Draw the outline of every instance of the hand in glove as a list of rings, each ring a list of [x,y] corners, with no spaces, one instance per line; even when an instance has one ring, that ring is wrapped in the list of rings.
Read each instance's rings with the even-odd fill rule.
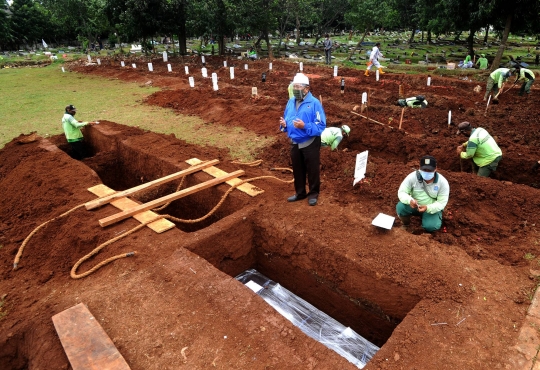
[[[462,152],[463,150],[464,149],[462,145],[459,145],[458,147],[457,145],[456,152],[459,157]]]

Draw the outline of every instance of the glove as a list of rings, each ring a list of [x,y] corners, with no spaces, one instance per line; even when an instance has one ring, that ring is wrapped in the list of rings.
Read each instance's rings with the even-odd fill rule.
[[[535,171],[540,167],[540,163],[539,162],[534,162],[536,163],[532,166],[531,170],[533,171]]]
[[[463,146],[462,145],[459,145],[458,147],[457,145],[456,152],[459,157],[460,155],[461,154],[463,150]]]

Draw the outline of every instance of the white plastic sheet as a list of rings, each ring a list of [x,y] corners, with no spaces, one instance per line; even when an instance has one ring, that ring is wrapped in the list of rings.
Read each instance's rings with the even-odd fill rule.
[[[337,353],[359,368],[361,370],[375,354],[379,348],[355,332],[350,328],[343,325],[286,289],[279,284],[269,279],[254,269],[250,269],[235,277],[261,297],[279,313],[309,336]]]

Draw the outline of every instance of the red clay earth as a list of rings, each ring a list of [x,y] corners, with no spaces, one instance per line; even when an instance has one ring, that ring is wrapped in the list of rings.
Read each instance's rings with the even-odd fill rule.
[[[74,71],[163,87],[145,102],[174,109],[183,114],[198,115],[210,124],[242,126],[262,136],[275,137],[277,141],[258,155],[265,162],[259,167],[236,166],[225,150],[190,145],[175,138],[105,121],[86,130],[86,137],[96,155],[81,162],[71,159],[62,135],[26,143],[22,135],[0,150],[0,258],[2,265],[0,337],[0,369],[70,369],[50,317],[80,302],[86,304],[133,369],[354,369],[352,364],[305,335],[232,277],[253,267],[382,347],[365,369],[517,369],[524,361],[516,350],[517,338],[537,283],[538,258],[540,249],[536,225],[540,207],[539,175],[528,170],[538,158],[538,90],[528,98],[518,97],[516,88],[501,97],[501,104],[491,106],[485,118],[482,96],[472,90],[479,83],[432,75],[433,86],[426,87],[426,77],[387,73],[377,82],[354,70],[340,68],[340,78],[333,78],[331,68],[305,65],[315,95],[322,98],[329,126],[350,125],[353,131],[336,152],[322,149],[322,190],[317,207],[308,207],[307,202],[287,203],[286,198],[293,193],[292,185],[268,179],[253,183],[266,191],[254,198],[235,190],[211,218],[200,224],[178,224],[176,228],[158,235],[147,227],[111,245],[80,267],[80,273],[112,255],[137,250],[136,257],[115,261],[82,280],[70,279],[71,266],[96,246],[139,224],[133,218],[102,229],[96,221],[119,211],[109,205],[89,212],[82,208],[45,226],[31,239],[16,271],[12,270],[14,257],[23,240],[36,226],[95,197],[85,189],[102,182],[118,191],[188,168],[184,161],[195,156],[202,160],[219,159],[222,170],[245,169],[247,178],[270,174],[288,180],[291,173],[270,171],[274,167],[289,167],[288,142],[276,129],[287,99],[286,88],[299,65],[275,61],[271,72],[266,61],[248,62],[249,70],[242,69],[246,62],[229,59],[228,64],[237,66],[232,82],[219,57],[207,57],[207,68],[219,76],[219,91],[213,91],[210,80],[201,78],[199,57],[171,61],[174,72],[168,73],[164,63],[154,60],[154,72],[120,66],[118,61],[104,61],[101,66],[72,65]],[[394,215],[398,186],[425,153],[438,158],[440,170],[450,181],[451,195],[444,219],[446,230],[424,235],[417,228],[412,234],[395,226],[390,232],[371,227],[371,220],[380,212]],[[463,141],[446,122],[449,108],[456,123],[465,120],[488,129],[503,149],[503,159],[493,179],[478,178],[455,156],[455,147]],[[229,187],[221,185],[176,201],[160,213],[191,219],[207,214]],[[397,99],[399,82],[410,96],[423,93],[429,102],[428,110],[405,110],[402,130],[397,129],[401,109],[391,104]],[[355,155],[369,149],[367,180],[353,189],[352,185]],[[380,125],[350,113],[365,91],[370,94],[369,117],[386,125]],[[136,196],[141,203],[176,190],[177,182]],[[201,173],[189,176],[184,187],[208,180],[211,176]],[[197,86],[190,89],[183,65],[189,65]],[[251,97],[251,86],[258,87],[259,97]],[[345,77],[345,94],[340,93],[341,76]]]

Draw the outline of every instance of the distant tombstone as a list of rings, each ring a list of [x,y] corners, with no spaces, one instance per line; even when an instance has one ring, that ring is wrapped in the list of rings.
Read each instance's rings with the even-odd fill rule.
[[[168,56],[166,51],[163,51],[163,61],[166,62],[168,61]]]
[[[153,72],[153,67],[152,63],[148,63],[148,70],[151,72]]]
[[[168,72],[172,72],[172,69],[171,64],[167,64]]]

